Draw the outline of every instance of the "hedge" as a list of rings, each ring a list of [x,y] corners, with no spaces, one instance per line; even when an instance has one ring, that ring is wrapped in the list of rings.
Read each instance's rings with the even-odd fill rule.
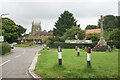
[[[75,46],[80,47],[78,48],[89,47],[93,48],[95,45],[93,44],[86,44],[74,43],[53,43],[51,44],[46,45],[51,48],[58,48],[58,46],[61,46],[63,48],[75,48]]]
[[[75,46],[77,46],[81,48],[89,47],[94,48],[97,43],[98,42],[95,42],[91,44],[87,44],[73,43],[67,43],[61,42],[57,42],[55,43],[47,44],[48,47],[53,48],[58,48],[58,46],[61,46],[63,48],[75,48]],[[107,42],[108,45],[112,48],[114,44],[113,42]],[[118,48],[117,45],[116,47]]]
[[[9,52],[11,52],[11,46],[7,43],[2,43],[1,45],[0,43],[0,47],[2,50],[1,51],[2,53],[0,54],[4,55]]]

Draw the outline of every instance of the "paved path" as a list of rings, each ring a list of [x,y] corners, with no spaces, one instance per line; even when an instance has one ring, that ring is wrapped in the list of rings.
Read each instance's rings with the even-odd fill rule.
[[[0,68],[2,68],[2,78],[31,78],[31,77],[28,73],[28,69],[31,64],[36,52],[38,52],[41,48],[42,50],[42,46],[38,46],[40,47],[30,48],[23,48],[15,47],[14,50],[12,50],[13,53],[9,55],[2,57],[2,62],[0,64]]]

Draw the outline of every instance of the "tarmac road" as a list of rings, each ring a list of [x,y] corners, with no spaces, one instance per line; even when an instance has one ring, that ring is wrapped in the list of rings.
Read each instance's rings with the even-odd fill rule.
[[[12,51],[13,53],[9,55],[5,56],[2,57],[2,62],[0,64],[0,68],[2,68],[2,78],[33,78],[29,75],[28,70],[28,69],[30,66],[36,53],[37,52],[41,49],[42,49],[43,46],[37,46],[39,47],[30,48],[26,48],[14,47],[14,49]]]

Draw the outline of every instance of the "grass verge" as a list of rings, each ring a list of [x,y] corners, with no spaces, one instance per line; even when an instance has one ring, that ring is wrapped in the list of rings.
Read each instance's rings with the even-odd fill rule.
[[[57,62],[58,58],[57,60],[57,49],[48,49],[50,50],[45,49],[40,51],[41,55],[41,56],[38,57],[38,61],[36,66],[35,73],[40,76],[44,78],[114,78],[118,77],[118,50],[115,50],[111,52],[92,52],[91,55],[91,60],[92,68],[87,68],[86,61],[86,53],[87,55],[86,51],[81,50],[80,52],[80,56],[78,56],[76,55],[76,51],[73,49],[63,49],[63,55],[62,53],[63,59],[63,65],[61,65],[59,66]]]
[[[2,56],[6,56],[12,54],[14,52],[9,52],[5,54]]]
[[[17,44],[14,46],[19,47],[35,47],[39,45],[34,44]]]

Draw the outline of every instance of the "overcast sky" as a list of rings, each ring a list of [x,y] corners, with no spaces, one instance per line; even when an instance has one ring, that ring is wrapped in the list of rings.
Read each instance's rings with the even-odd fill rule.
[[[117,16],[118,14],[118,1],[120,0],[38,0],[40,1],[36,0],[0,0],[0,14],[7,13],[9,13],[10,14],[5,17],[8,17],[14,20],[16,23],[21,25],[27,28],[27,32],[28,34],[31,30],[31,28],[32,24],[31,24],[33,20],[41,22],[42,30],[47,30],[47,31],[54,28],[54,24],[58,18],[60,14],[64,12],[64,10],[67,10],[74,14],[74,16],[78,22],[76,22],[82,26],[79,26],[83,29],[89,24],[94,24],[96,25],[100,15],[107,15],[109,14]]]

